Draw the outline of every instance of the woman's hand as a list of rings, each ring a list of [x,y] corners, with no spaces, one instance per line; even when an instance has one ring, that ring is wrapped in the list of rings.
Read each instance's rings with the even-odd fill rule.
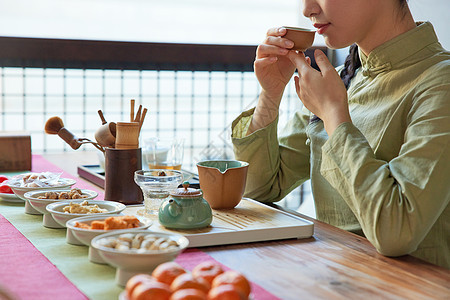
[[[262,90],[248,129],[247,134],[248,135],[259,129],[264,128],[274,120],[278,114],[279,105],[281,101],[284,90],[291,78],[295,70],[295,66],[287,56],[290,50],[295,44],[291,41],[282,37],[287,33],[284,27],[275,28],[269,29],[264,43],[258,46],[254,66],[255,74],[262,88]]]
[[[286,85],[290,80],[296,68],[287,56],[289,49],[293,47],[294,43],[288,39],[281,37],[286,34],[286,29],[282,27],[268,29],[265,41],[257,47],[256,58],[254,64],[254,68],[255,74],[262,88],[262,93],[269,98],[273,100],[276,99],[280,101]]]
[[[347,95],[346,89],[340,77],[323,52],[317,49],[314,54],[316,63],[321,71],[318,71],[312,68],[308,60],[304,57],[303,53],[298,53],[294,51],[289,51],[288,57],[297,68],[299,75],[294,77],[297,94],[307,109],[323,120],[325,129],[330,137],[339,124],[346,122],[351,122],[348,106]]]

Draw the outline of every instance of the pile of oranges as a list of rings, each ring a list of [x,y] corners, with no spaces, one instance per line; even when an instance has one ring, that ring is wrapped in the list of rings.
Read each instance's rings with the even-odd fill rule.
[[[126,293],[129,300],[145,300],[149,299],[156,300],[247,300],[251,291],[250,282],[239,272],[232,270],[224,271],[221,265],[214,261],[205,261],[195,266],[191,272],[187,271],[176,262],[167,262],[159,265],[152,273],[152,275],[144,274],[136,275],[129,279],[126,285]]]

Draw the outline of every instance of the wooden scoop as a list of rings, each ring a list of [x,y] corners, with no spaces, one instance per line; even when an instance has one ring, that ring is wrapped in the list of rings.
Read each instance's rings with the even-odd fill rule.
[[[76,150],[83,144],[89,143],[93,145],[98,149],[104,153],[103,147],[96,143],[86,138],[78,138],[66,128],[64,126],[62,119],[56,116],[48,119],[45,125],[44,131],[48,134],[55,134],[62,138],[66,143],[70,145],[72,149]]]
[[[98,113],[102,121],[102,125],[98,128],[95,134],[95,138],[98,144],[104,147],[114,148],[115,147],[116,137],[116,123],[112,122],[108,123],[105,119],[101,110],[99,110]]]

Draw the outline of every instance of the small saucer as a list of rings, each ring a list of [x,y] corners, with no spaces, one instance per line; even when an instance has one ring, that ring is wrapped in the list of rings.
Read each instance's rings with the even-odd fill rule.
[[[0,193],[0,200],[5,202],[16,203],[24,203],[25,201],[19,198],[16,194],[12,193]]]

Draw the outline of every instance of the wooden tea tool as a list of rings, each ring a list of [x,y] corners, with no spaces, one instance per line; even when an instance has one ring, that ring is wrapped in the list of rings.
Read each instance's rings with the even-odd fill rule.
[[[135,149],[139,148],[139,122],[117,122],[116,127],[116,138],[115,149]]]
[[[141,129],[146,115],[147,113],[147,108],[144,108],[141,118],[136,122],[139,122],[139,133]]]
[[[133,122],[134,120],[134,113],[135,101],[136,100],[132,99],[130,101],[130,122]]]
[[[98,144],[99,144],[104,147],[114,148],[115,147],[116,137],[116,123],[114,122],[110,122],[108,123],[105,119],[103,114],[101,110],[98,110],[98,113],[102,121],[102,126],[99,127],[95,134],[95,138]]]
[[[44,129],[47,134],[55,134],[60,137],[75,150],[79,148],[83,144],[89,143],[93,145],[98,149],[103,152],[105,152],[104,148],[100,145],[86,138],[78,138],[72,133],[64,127],[64,124],[61,118],[54,116],[47,120]]]

